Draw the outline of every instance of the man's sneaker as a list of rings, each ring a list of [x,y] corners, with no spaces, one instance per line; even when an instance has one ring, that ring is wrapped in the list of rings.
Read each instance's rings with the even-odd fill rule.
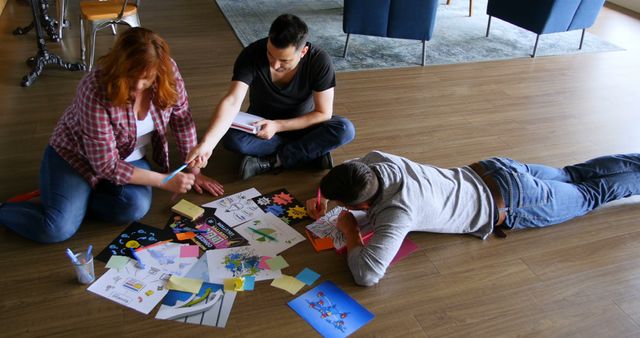
[[[314,168],[321,169],[329,169],[333,168],[333,162],[331,154],[328,152],[326,154],[315,159],[311,162],[311,166]]]
[[[245,180],[258,174],[264,173],[274,168],[276,161],[276,156],[259,157],[249,156],[245,156],[241,162],[240,171],[240,177]]]

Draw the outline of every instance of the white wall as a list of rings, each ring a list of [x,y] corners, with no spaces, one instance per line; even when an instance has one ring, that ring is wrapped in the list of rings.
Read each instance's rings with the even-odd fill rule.
[[[607,1],[621,6],[636,12],[640,13],[640,0],[607,0]]]

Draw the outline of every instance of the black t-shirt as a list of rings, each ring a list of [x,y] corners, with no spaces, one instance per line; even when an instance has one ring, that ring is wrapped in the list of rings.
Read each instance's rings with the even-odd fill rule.
[[[299,62],[297,71],[290,83],[282,88],[272,82],[269,64],[267,56],[267,37],[249,45],[241,52],[235,62],[232,80],[246,83],[250,88],[250,105],[247,112],[269,119],[280,119],[293,118],[305,114],[314,110],[314,104],[312,92],[320,92],[335,87],[335,71],[330,57],[327,53],[307,42],[309,49],[307,53]]]

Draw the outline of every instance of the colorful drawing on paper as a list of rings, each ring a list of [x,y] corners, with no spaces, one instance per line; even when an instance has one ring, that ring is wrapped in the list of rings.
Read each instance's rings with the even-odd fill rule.
[[[123,231],[103,250],[96,256],[96,259],[107,263],[112,255],[128,256],[128,257],[132,258],[130,251],[131,248],[135,249],[153,244],[165,240],[171,239],[171,234],[163,230],[137,222],[133,222]]]
[[[212,307],[200,312],[180,317],[175,319],[176,321],[191,324],[211,326],[224,328],[226,324],[236,296],[236,292],[225,292],[221,300],[216,303]],[[185,302],[193,295],[188,293],[180,291],[170,290],[163,299],[158,312],[156,316],[161,316],[168,311],[179,302]],[[207,281],[209,278],[206,256],[203,255],[193,268],[187,273],[186,277],[200,279]],[[216,292],[224,287],[220,284],[214,284],[205,282],[197,294],[195,298],[200,300],[206,293],[207,288],[212,292]],[[203,301],[205,304],[211,300],[207,297]]]
[[[305,228],[320,238],[332,238],[334,248],[339,251],[346,246],[346,240],[342,232],[337,229],[336,225],[341,212],[346,210],[348,210],[342,207],[335,207],[327,212],[326,214],[307,226]],[[349,211],[354,215],[361,233],[364,236],[372,232],[372,228],[368,222],[366,212],[355,210]]]
[[[206,252],[209,270],[210,282],[213,283],[223,284],[224,279],[239,277],[255,276],[256,281],[272,279],[281,275],[279,270],[273,271],[260,268],[260,258],[263,254],[258,253],[257,249],[250,246],[211,250]]]
[[[345,337],[353,333],[374,318],[374,315],[370,312],[330,281],[325,281],[314,288],[310,290],[288,303],[288,305],[324,337]]]
[[[249,240],[250,245],[258,250],[262,255],[273,256],[305,240],[305,237],[293,228],[274,215],[269,213],[265,213],[250,221],[242,224],[233,229]]]
[[[214,208],[204,207],[205,211],[203,215],[194,221],[180,215],[174,213],[169,219],[165,228],[169,231],[176,233],[185,233],[182,231],[195,230],[207,232],[202,233],[196,233],[196,236],[185,241],[192,242],[199,246],[204,251],[214,249],[242,246],[248,245],[248,241],[238,233],[231,227],[226,224],[215,215],[216,209]]]
[[[260,196],[252,198],[253,200],[264,212],[273,214],[289,225],[298,223],[298,222],[310,219],[305,208],[302,203],[298,200],[285,189],[282,189]]]
[[[246,190],[203,205],[203,207],[212,207],[217,209],[215,215],[226,224],[231,227],[234,227],[252,219],[257,215],[264,212],[253,202],[252,198],[260,195],[260,192],[254,188],[250,189]]]
[[[137,251],[137,254],[146,266],[148,264],[163,271],[163,272],[182,277],[189,271],[198,260],[196,257],[180,257],[180,247],[188,244],[186,244],[167,242]]]

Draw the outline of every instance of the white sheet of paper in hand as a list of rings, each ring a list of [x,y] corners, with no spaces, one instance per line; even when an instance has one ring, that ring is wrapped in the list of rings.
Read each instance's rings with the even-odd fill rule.
[[[326,214],[314,222],[306,226],[306,228],[317,236],[322,238],[331,237],[335,237],[334,233],[339,232],[336,227],[337,221],[339,215],[342,211],[348,209],[341,207],[335,207],[327,212]],[[366,226],[368,221],[366,216],[366,212],[357,210],[352,210],[354,211],[350,211],[355,217],[359,227],[362,228]]]
[[[234,227],[240,224],[255,218],[258,215],[265,214],[252,199],[252,198],[262,195],[255,187],[247,190],[225,197],[203,205],[203,207],[207,207],[216,208],[215,215],[230,227]]]
[[[243,131],[248,133],[255,134],[258,132],[258,127],[252,124],[265,118],[258,116],[244,112],[239,112],[232,123],[231,128]]]

